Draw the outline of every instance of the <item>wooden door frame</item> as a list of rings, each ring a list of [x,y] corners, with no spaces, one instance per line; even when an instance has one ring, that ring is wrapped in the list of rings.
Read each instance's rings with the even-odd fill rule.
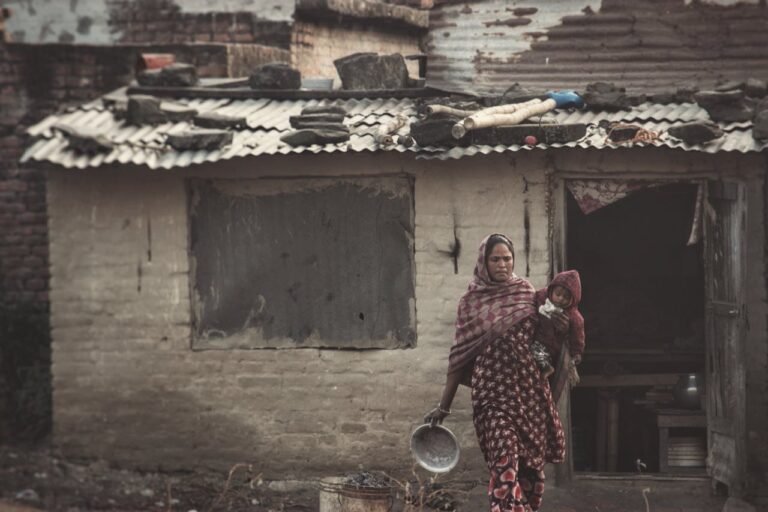
[[[550,258],[549,279],[553,278],[555,274],[568,268],[567,247],[568,224],[567,205],[567,181],[574,179],[604,180],[619,179],[626,179],[625,176],[610,175],[571,176],[559,174],[553,174],[549,176],[550,208],[549,215],[550,219],[549,248]],[[572,450],[572,438],[570,400],[570,389],[566,387],[558,404],[558,411],[565,430],[566,440],[566,452],[564,462],[555,466],[555,485],[560,486],[569,484],[573,480],[574,472]],[[686,178],[681,176],[676,179],[665,179],[657,176],[645,178],[634,175],[632,179],[646,179],[650,181],[669,181],[670,183],[682,181]],[[702,257],[706,259],[706,229],[702,229]],[[748,180],[737,178],[731,178],[744,186],[748,186]],[[715,177],[695,176],[689,179],[707,180]],[[745,193],[747,203],[744,210],[749,211],[749,193]],[[747,342],[743,333],[740,337],[742,345]],[[710,357],[709,350],[705,346],[705,359]],[[744,272],[748,272],[747,263],[743,261]],[[743,296],[745,308],[748,300]],[[709,283],[705,281],[704,285],[708,287]],[[708,279],[705,271],[704,280]],[[708,314],[705,310],[705,319]],[[706,218],[701,222],[707,222]],[[713,486],[715,481],[713,477]]]
[[[550,256],[549,281],[557,273],[567,269],[567,234],[568,230],[567,207],[567,196],[566,177],[551,175],[550,188],[551,205],[549,226],[552,226],[549,234]],[[564,461],[555,466],[555,486],[566,486],[572,482],[574,473],[573,458],[570,386],[565,386],[557,406],[566,439],[566,448]]]
[[[714,435],[731,436],[734,442],[735,473],[733,482],[721,482],[729,485],[729,495],[742,498],[745,494],[746,476],[746,355],[748,314],[747,309],[748,300],[746,291],[748,274],[747,227],[749,220],[749,180],[734,178],[717,180],[708,180],[706,196],[709,201],[712,184],[719,184],[725,191],[731,183],[735,190],[728,192],[721,192],[725,198],[729,193],[735,195],[733,201],[737,203],[736,231],[734,235],[741,246],[741,252],[734,263],[738,270],[738,284],[737,293],[732,304],[721,303],[713,300],[711,273],[709,257],[712,241],[707,237],[709,223],[720,221],[705,214],[703,231],[705,275],[705,336],[712,336],[714,314],[722,316],[733,314],[738,316],[736,348],[736,366],[733,370],[737,381],[736,386],[744,391],[734,396],[736,417],[728,419],[713,418],[711,396],[707,394],[707,443],[708,459],[707,470],[711,477],[713,488],[719,480],[710,471],[709,457],[713,454]],[[712,355],[709,349],[710,340],[706,339],[706,360],[705,373],[708,378]],[[731,311],[717,311],[727,306],[736,308]],[[711,389],[707,380],[707,390]]]

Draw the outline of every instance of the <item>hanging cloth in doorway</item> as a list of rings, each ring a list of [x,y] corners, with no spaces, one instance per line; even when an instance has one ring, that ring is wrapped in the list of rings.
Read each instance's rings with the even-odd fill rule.
[[[663,185],[667,183],[642,180],[623,180],[601,179],[599,180],[568,180],[567,186],[583,213],[588,214],[614,203],[638,191]]]
[[[567,186],[583,213],[587,215],[627,197],[636,192],[673,183],[694,183],[698,185],[697,194],[689,238],[686,245],[694,245],[700,240],[702,229],[702,213],[706,196],[704,192],[705,181],[693,181],[687,180],[673,181],[626,180],[606,179],[598,180],[567,180]]]

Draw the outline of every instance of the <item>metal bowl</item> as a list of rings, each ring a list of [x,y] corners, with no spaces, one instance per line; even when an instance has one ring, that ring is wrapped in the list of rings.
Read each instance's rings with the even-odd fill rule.
[[[441,425],[430,426],[428,423],[416,428],[411,435],[410,442],[410,450],[417,463],[429,471],[436,473],[446,473],[453,469],[458,463],[460,454],[460,446],[454,434],[447,428]]]

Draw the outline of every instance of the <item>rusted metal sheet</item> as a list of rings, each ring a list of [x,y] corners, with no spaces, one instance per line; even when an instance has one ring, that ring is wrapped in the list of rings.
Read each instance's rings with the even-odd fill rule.
[[[588,82],[603,81],[618,83],[631,91],[647,92],[672,89],[690,83],[709,85],[722,78],[744,79],[750,76],[768,79],[768,10],[757,2],[722,5],[733,2],[711,2],[603,0],[558,0],[550,2],[485,0],[472,2],[448,2],[434,7],[430,19],[428,80],[431,85],[453,89],[483,92],[500,92],[516,82],[535,89],[582,89]]]

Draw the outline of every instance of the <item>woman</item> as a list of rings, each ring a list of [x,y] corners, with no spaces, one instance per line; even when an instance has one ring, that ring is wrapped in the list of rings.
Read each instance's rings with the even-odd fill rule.
[[[459,303],[455,341],[450,353],[448,375],[442,398],[437,407],[425,416],[425,423],[440,423],[450,412],[450,407],[460,382],[471,386],[473,419],[480,446],[490,471],[489,495],[491,512],[525,512],[538,510],[544,488],[543,466],[547,462],[563,462],[565,438],[547,380],[540,373],[530,350],[538,320],[534,302],[535,290],[528,281],[513,274],[515,248],[507,237],[496,234],[488,237],[481,244],[473,279]],[[561,315],[556,321],[559,331],[568,325],[567,317]]]

